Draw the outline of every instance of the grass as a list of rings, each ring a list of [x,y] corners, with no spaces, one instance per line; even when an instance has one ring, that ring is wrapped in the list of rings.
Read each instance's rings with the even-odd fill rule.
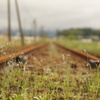
[[[70,48],[71,48],[85,52],[83,51],[86,50],[87,52],[87,53],[100,57],[100,51],[99,53],[100,49],[100,43],[98,42],[85,43],[80,41],[74,41],[62,40],[64,41],[60,40],[62,41],[58,41],[59,43]]]
[[[26,62],[34,67],[32,68],[37,68],[31,73],[30,71],[26,70],[19,64],[12,65],[13,67],[6,65],[4,66],[8,66],[7,69],[4,70],[3,73],[4,74],[0,82],[0,96],[1,100],[100,100],[100,74],[98,70],[94,73],[88,72],[83,75],[82,73],[77,74],[73,74],[72,75],[70,66],[71,60],[70,56],[66,55],[67,54],[62,55],[62,53],[56,51],[56,49],[54,46],[50,46],[52,47],[44,53],[42,54],[36,54],[36,56],[31,55],[24,63],[24,67]],[[29,59],[32,58],[34,59],[29,63]],[[11,60],[12,63],[14,63],[14,59],[13,61]],[[41,70],[39,69],[40,70],[37,69],[41,67]]]
[[[70,80],[66,80],[66,78],[62,80],[63,79],[59,79],[59,77],[57,73],[55,72],[50,75],[54,77],[54,79],[50,79],[50,76],[41,76],[28,74],[26,75],[24,74],[23,76],[23,71],[18,70],[14,69],[13,72],[7,73],[4,77],[2,82],[1,87],[2,100],[7,100],[9,98],[11,100],[75,100],[99,100],[100,98],[100,79],[99,79],[100,77],[96,77],[98,76],[96,75],[86,78],[81,77],[83,76],[77,77],[73,77],[71,76]],[[67,81],[69,82],[67,85]],[[38,99],[35,99],[36,98]]]

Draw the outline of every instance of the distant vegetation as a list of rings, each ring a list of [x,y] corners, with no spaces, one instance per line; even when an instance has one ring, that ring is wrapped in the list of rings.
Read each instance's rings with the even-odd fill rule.
[[[86,37],[93,36],[99,36],[100,38],[100,30],[96,30],[89,28],[84,28],[80,29],[67,29],[69,30],[66,29],[61,31],[57,31],[57,36],[68,36],[70,38],[76,38],[78,36]]]

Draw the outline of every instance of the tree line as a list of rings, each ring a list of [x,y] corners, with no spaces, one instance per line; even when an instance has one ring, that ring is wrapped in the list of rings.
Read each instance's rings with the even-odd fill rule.
[[[100,38],[100,30],[93,29],[89,28],[81,28],[79,29],[66,29],[61,31],[57,31],[57,34],[55,35],[60,36],[80,36],[84,37],[95,36],[99,36]]]

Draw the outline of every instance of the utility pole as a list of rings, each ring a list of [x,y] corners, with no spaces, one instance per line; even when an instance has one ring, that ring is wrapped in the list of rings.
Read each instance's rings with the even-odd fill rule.
[[[36,42],[37,30],[37,23],[35,18],[33,22],[33,27],[34,31],[33,32],[34,39]]]
[[[24,36],[21,23],[20,15],[19,8],[17,0],[15,0],[15,2],[17,14],[18,21],[20,33],[21,41],[22,45],[25,45],[24,40]]]
[[[8,41],[11,42],[11,10],[9,9],[11,9],[10,5],[11,7],[10,2],[10,0],[7,0],[8,4]]]
[[[40,33],[41,37],[44,37],[45,35],[44,28],[43,24],[40,28]]]

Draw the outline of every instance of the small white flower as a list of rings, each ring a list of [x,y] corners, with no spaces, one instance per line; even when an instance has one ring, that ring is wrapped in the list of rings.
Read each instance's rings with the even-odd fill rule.
[[[23,59],[25,60],[29,59],[28,58],[27,54],[26,57],[25,55]]]
[[[24,52],[21,52],[21,55],[24,55]]]
[[[62,54],[62,60],[65,60],[65,56],[66,55]]]
[[[20,62],[20,64],[23,64],[23,62]]]
[[[27,65],[27,62],[25,62],[25,65]]]
[[[90,59],[90,63],[91,62],[95,63],[97,61],[93,59]]]
[[[43,70],[45,71],[50,71],[50,69],[48,68],[46,69]]]
[[[93,75],[91,74],[90,72],[89,76]]]
[[[34,99],[40,100],[39,97],[34,97]]]
[[[85,48],[83,51],[85,54],[87,52]]]
[[[91,65],[89,64],[88,62],[86,65],[87,67]]]
[[[83,84],[87,79],[86,77],[82,79]]]
[[[0,46],[0,48],[3,48],[3,46]]]
[[[2,54],[6,55],[6,52],[5,52]]]
[[[95,62],[99,63],[98,59],[97,61],[96,59]]]
[[[7,62],[8,65],[10,65],[10,62]]]
[[[23,69],[25,72],[26,68],[25,65]]]
[[[70,55],[71,54],[67,54],[68,58]]]
[[[15,65],[18,66],[19,66],[19,64]]]

